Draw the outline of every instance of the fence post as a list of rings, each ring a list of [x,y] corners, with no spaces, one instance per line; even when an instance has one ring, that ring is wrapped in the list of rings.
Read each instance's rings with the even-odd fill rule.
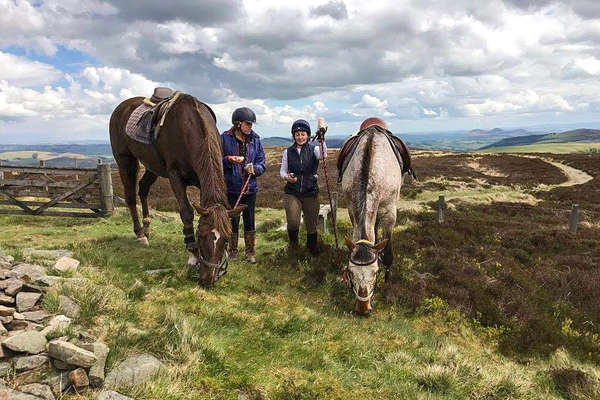
[[[331,211],[332,213],[332,225],[335,225],[337,220],[337,211],[338,193],[336,192],[332,192],[332,203],[333,207]]]
[[[577,204],[573,204],[570,217],[570,232],[573,233],[573,234],[577,232],[579,220],[579,205]]]
[[[99,181],[100,183],[101,198],[102,212],[104,216],[108,216],[112,215],[114,211],[113,192],[110,164],[102,164],[99,159],[99,163],[97,167]]]
[[[445,219],[445,217],[444,212],[447,207],[445,201],[445,196],[441,195],[440,195],[437,203],[438,217],[438,223],[440,224],[444,223]]]

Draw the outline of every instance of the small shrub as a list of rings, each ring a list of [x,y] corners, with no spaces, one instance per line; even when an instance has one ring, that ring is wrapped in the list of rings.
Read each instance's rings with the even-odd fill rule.
[[[550,375],[558,390],[569,400],[587,400],[598,399],[600,395],[600,391],[596,382],[587,374],[581,370],[569,368],[561,368],[550,371]]]
[[[455,379],[454,375],[448,367],[437,365],[429,365],[417,373],[417,383],[426,390],[444,393],[449,391],[455,383]]]

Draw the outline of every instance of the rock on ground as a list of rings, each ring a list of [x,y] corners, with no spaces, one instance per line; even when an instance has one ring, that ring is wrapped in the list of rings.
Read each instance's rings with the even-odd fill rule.
[[[55,397],[52,392],[50,387],[48,385],[36,383],[25,385],[18,388],[23,392],[31,394],[40,398],[47,400],[55,400]]]
[[[32,356],[23,356],[14,358],[14,366],[17,373],[37,368],[41,366],[45,363],[49,361],[49,358],[45,355],[34,355]]]
[[[28,281],[34,281],[46,275],[46,271],[44,267],[39,265],[31,264],[19,264],[14,267],[8,275],[19,279],[24,279]]]
[[[97,360],[96,356],[93,353],[68,342],[60,340],[54,340],[49,343],[48,349],[48,353],[50,357],[63,361],[63,362],[81,367],[88,368],[92,366]]]
[[[77,368],[69,373],[69,378],[77,390],[78,389],[84,388],[90,385],[89,379],[86,372],[83,368]]]
[[[40,400],[40,397],[14,390],[7,388],[0,388],[0,399],[21,400]]]
[[[72,251],[59,249],[60,250],[42,250],[30,248],[25,248],[22,253],[24,257],[31,257],[47,259],[52,259],[56,260],[62,257],[72,257],[73,255]]]
[[[122,395],[117,392],[113,391],[101,391],[96,398],[96,400],[133,400],[132,398]]]
[[[97,359],[96,363],[90,368],[89,373],[89,379],[91,386],[96,387],[100,387],[104,384],[105,376],[105,365],[107,357],[109,352],[109,348],[105,344],[100,342],[82,345],[83,348],[89,351],[93,352]]]
[[[132,386],[146,381],[159,371],[162,365],[162,363],[156,358],[149,354],[142,354],[128,358],[108,373],[103,386],[108,389],[116,389],[122,386]]]
[[[2,341],[2,345],[13,351],[20,352],[25,352],[31,354],[38,354],[45,350],[47,341],[44,335],[36,331],[25,331]]]
[[[48,335],[49,333],[59,329],[66,329],[71,324],[72,320],[64,315],[57,315],[50,320],[45,328],[42,329],[41,334]]]
[[[16,295],[16,304],[18,312],[22,312],[31,310],[35,306],[37,302],[41,297],[41,293],[21,292]]]
[[[80,264],[80,261],[70,257],[60,257],[56,262],[54,266],[54,269],[61,272],[75,272]]]
[[[60,312],[70,318],[75,318],[79,316],[80,311],[80,307],[75,301],[68,297],[63,295],[59,295],[60,303]]]

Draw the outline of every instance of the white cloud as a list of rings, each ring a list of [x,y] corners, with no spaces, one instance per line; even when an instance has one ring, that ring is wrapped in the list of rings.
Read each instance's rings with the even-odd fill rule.
[[[62,73],[50,65],[35,61],[31,61],[26,58],[17,56],[0,51],[0,79],[5,81],[9,84],[24,87],[32,87],[51,83],[61,78]]]

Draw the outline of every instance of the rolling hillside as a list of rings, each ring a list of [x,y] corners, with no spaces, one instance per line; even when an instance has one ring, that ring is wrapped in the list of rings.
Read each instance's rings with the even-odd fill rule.
[[[538,135],[532,135],[506,138],[486,146],[481,147],[480,150],[484,150],[502,147],[531,145],[536,144],[561,143],[586,142],[591,143],[600,142],[600,130],[590,129],[578,129],[559,133],[553,133]]]

